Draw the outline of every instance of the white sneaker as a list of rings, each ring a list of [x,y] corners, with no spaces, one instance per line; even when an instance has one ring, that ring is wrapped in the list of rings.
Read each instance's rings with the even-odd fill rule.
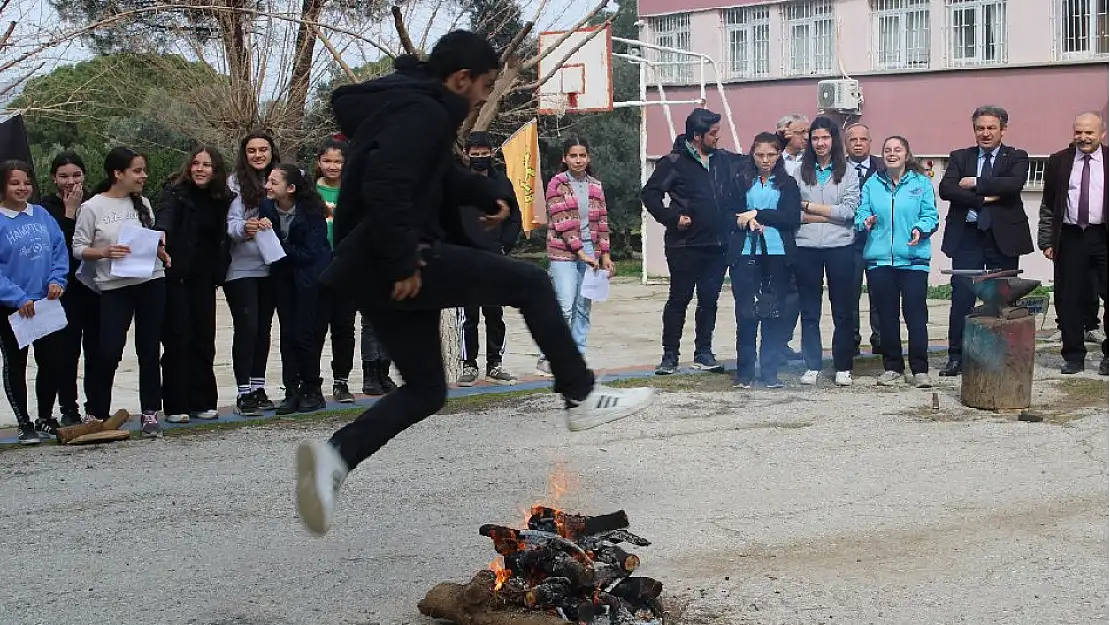
[[[933,386],[932,381],[928,373],[919,373],[913,375],[912,385],[916,388],[930,388]]]
[[[541,358],[537,361],[536,372],[538,376],[552,378],[553,376],[551,369],[550,364],[546,359]]]
[[[296,454],[296,468],[297,474],[296,497],[297,509],[302,521],[310,532],[317,535],[324,535],[332,524],[336,496],[348,473],[348,468],[336,449],[330,443],[318,441],[305,441],[298,446]]]
[[[903,374],[893,371],[886,371],[878,377],[877,384],[879,386],[895,386],[903,378]]]
[[[172,423],[179,424],[188,423],[190,420],[190,416],[187,414],[170,414],[165,417],[167,422]]]
[[[843,387],[851,386],[853,382],[852,375],[850,371],[838,371],[835,375],[835,385]]]
[[[817,385],[820,376],[820,372],[816,370],[808,370],[800,377],[800,384],[805,385]]]
[[[582,402],[568,401],[566,415],[568,428],[573,432],[592,428],[627,417],[645,408],[656,391],[652,388],[638,388],[622,389],[610,388],[598,385]]]
[[[217,419],[219,415],[218,411],[214,410],[205,410],[191,414],[192,418],[203,420],[213,420]]]

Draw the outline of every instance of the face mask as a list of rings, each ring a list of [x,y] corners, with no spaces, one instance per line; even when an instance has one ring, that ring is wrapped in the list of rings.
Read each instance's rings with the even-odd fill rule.
[[[492,157],[488,156],[484,156],[480,157],[470,157],[470,166],[472,170],[480,172],[488,171],[491,167],[492,163]]]

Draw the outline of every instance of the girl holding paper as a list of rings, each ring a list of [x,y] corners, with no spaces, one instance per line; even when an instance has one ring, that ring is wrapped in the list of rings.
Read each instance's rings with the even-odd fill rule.
[[[224,282],[229,262],[226,223],[232,194],[227,186],[228,173],[223,158],[217,149],[201,146],[192,152],[179,171],[165,186],[155,212],[155,228],[165,233],[167,251],[175,261],[166,271],[166,316],[162,336],[164,355],[162,362],[164,412],[169,423],[186,423],[192,418],[208,420],[217,418],[218,391],[214,370],[216,330],[216,288]]]
[[[73,239],[73,256],[93,266],[95,287],[101,294],[100,345],[96,358],[87,406],[91,417],[103,420],[109,417],[115,372],[121,359],[133,318],[135,322],[135,348],[138,361],[142,434],[153,438],[162,434],[157,414],[161,408],[162,386],[159,356],[166,295],[165,266],[171,263],[162,243],[163,237],[153,231],[154,217],[149,201],[141,195],[148,175],[145,157],[129,148],[117,147],[108,152],[104,162],[105,179],[94,191],[94,195],[79,208]],[[149,257],[138,252],[153,248]]]
[[[227,231],[230,238],[230,263],[223,288],[233,319],[232,361],[237,387],[236,413],[245,416],[259,416],[275,407],[265,391],[265,374],[270,347],[274,302],[269,281],[270,267],[264,260],[255,238],[260,227],[259,208],[265,197],[265,181],[280,158],[274,138],[264,132],[255,130],[241,139],[233,175],[228,178],[228,187],[235,194],[227,216]]]
[[[28,412],[26,379],[27,347],[20,348],[9,318],[13,314],[25,319],[34,317],[36,300],[58,300],[66,288],[69,263],[65,239],[56,221],[42,206],[27,204],[33,189],[31,166],[19,161],[0,162],[0,312],[4,317],[0,322],[0,353],[3,359],[4,389],[19,426],[18,440],[22,444],[36,444],[40,442],[39,431],[49,436],[55,433],[60,424],[49,414],[32,425]],[[63,354],[61,332],[54,332],[34,342],[34,353],[40,376],[56,377],[59,373],[60,358]]]

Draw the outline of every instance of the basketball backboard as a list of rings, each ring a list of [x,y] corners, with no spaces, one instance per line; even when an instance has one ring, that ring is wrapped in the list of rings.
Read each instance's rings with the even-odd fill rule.
[[[544,32],[539,35],[539,49],[542,56],[538,67],[540,80],[550,74],[551,78],[537,88],[538,112],[543,115],[560,115],[566,113],[605,112],[613,109],[612,71],[612,38],[610,26],[606,25],[569,31]]]

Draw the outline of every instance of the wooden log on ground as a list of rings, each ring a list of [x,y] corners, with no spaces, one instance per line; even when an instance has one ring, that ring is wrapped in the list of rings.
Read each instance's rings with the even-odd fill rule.
[[[1002,318],[986,316],[966,318],[963,343],[961,401],[965,406],[986,410],[1017,410],[1030,408],[1034,367],[1036,322],[1034,317],[1027,315],[1015,318],[1003,313]],[[1011,309],[1003,309],[1006,314]]]
[[[82,435],[72,439],[67,443],[70,445],[85,445],[126,440],[130,439],[131,434],[128,430],[104,430],[97,432]]]
[[[58,432],[58,443],[63,444],[71,444],[76,438],[105,431],[118,430],[124,423],[128,421],[130,416],[128,411],[120,409],[105,421],[95,420],[72,426],[60,428]],[[104,437],[94,442],[102,442],[106,440],[122,440],[116,435],[112,435],[118,438]]]
[[[442,583],[433,587],[419,603],[418,608],[422,614],[431,618],[443,619],[459,625],[566,625],[567,621],[544,612],[528,611],[513,605],[507,605],[506,601],[492,592],[493,574],[487,571],[481,571],[468,584]]]

